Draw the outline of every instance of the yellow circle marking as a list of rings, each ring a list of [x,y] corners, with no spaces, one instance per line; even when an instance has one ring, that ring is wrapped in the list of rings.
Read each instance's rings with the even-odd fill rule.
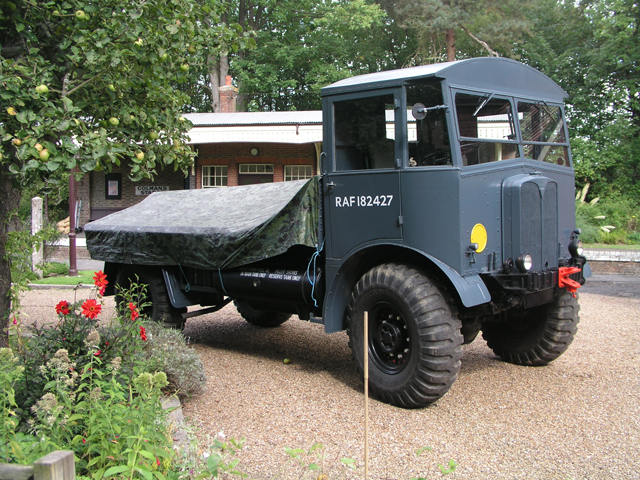
[[[470,239],[472,243],[478,244],[478,248],[475,253],[481,253],[486,248],[487,242],[487,233],[486,228],[481,224],[479,223],[474,226],[472,230]]]

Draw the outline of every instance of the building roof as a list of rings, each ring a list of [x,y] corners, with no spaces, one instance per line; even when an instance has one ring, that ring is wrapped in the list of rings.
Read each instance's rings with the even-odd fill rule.
[[[276,143],[287,143],[298,144],[322,142],[322,111],[294,111],[290,112],[249,112],[227,113],[202,113],[184,114],[185,118],[189,119],[194,125],[189,134],[191,144],[214,143],[241,143],[245,142]]]

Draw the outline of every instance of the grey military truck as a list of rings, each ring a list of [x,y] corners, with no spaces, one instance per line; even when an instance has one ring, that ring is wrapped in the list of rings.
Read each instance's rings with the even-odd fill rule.
[[[233,301],[245,321],[260,327],[276,327],[293,316],[323,324],[327,334],[347,330],[356,366],[362,370],[364,313],[368,311],[370,391],[381,400],[405,408],[422,407],[439,399],[451,386],[460,370],[463,344],[472,342],[480,330],[489,347],[503,360],[521,365],[544,366],[565,352],[576,334],[580,311],[575,292],[589,275],[575,223],[574,174],[563,103],[565,92],[544,74],[520,63],[502,58],[480,58],[356,76],[323,88],[323,147],[320,176],[304,181],[155,193],[137,205],[86,225],[87,246],[93,258],[106,261],[105,271],[114,284],[127,285],[134,279],[147,283],[151,317],[178,328],[191,316],[218,310]]]

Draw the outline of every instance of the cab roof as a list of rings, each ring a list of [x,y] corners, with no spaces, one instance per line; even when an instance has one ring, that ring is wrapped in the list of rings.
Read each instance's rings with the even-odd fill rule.
[[[522,97],[562,103],[567,94],[561,87],[548,77],[534,68],[510,59],[490,57],[483,57],[380,72],[353,77],[342,80],[323,88],[321,92],[323,97],[334,95],[402,86],[421,80],[436,79],[445,80],[449,86],[500,93]]]

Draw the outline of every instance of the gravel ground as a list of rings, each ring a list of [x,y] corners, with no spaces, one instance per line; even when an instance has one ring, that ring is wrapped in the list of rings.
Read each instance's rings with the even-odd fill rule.
[[[511,365],[499,361],[481,338],[465,347],[461,372],[451,390],[435,404],[422,410],[404,410],[370,400],[369,479],[442,478],[439,467],[454,459],[459,465],[448,479],[640,479],[640,332],[637,327],[640,295],[621,297],[591,293],[586,288],[581,297],[581,322],[577,337],[568,352],[547,367],[534,368]],[[326,335],[322,326],[292,319],[276,329],[259,329],[244,322],[231,306],[219,312],[189,320],[185,331],[202,359],[208,379],[207,392],[184,403],[183,412],[203,441],[221,431],[228,436],[248,438],[240,456],[239,469],[255,479],[300,478],[306,470],[287,460],[284,447],[308,449],[315,441],[323,444],[323,471],[330,478],[364,478],[364,434],[363,383],[352,368],[346,333]],[[73,300],[73,291],[30,291],[22,301],[29,319],[56,318],[52,307],[61,299]],[[348,470],[341,466],[341,457],[356,458],[357,470]],[[422,447],[431,447],[418,457],[415,452]],[[308,471],[304,478],[317,478]],[[306,462],[316,461],[314,453]]]

